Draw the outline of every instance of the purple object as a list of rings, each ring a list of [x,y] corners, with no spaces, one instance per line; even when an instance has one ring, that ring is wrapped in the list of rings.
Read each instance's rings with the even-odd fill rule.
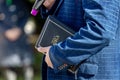
[[[36,16],[38,12],[38,10],[34,9],[32,9],[31,14],[34,16]]]

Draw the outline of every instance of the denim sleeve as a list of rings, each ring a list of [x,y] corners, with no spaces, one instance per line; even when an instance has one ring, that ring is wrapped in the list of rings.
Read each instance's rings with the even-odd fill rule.
[[[118,21],[118,10],[119,10],[117,5],[117,0],[83,0],[82,5],[85,12],[85,14],[83,15],[86,22],[86,26],[82,27],[78,32],[76,32],[74,36],[70,37],[69,37],[64,41],[59,43],[52,46],[49,52],[50,58],[52,62],[54,67],[54,71],[57,72],[61,71],[62,70],[58,68],[62,65],[65,64],[69,65],[65,67],[68,67],[70,65],[75,65],[79,63],[93,55],[94,55],[104,48],[104,47],[108,46],[111,40],[115,38],[115,36],[116,30],[118,26],[117,27]],[[64,70],[67,68],[65,68],[61,69]]]

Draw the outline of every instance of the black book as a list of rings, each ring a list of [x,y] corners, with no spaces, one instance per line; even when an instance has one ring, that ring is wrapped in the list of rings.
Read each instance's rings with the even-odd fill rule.
[[[36,49],[37,48],[41,46],[42,47],[46,47],[54,44],[64,40],[68,37],[73,35],[75,32],[67,26],[66,25],[62,23],[54,17],[52,16],[48,16],[43,27],[39,36],[35,45]]]

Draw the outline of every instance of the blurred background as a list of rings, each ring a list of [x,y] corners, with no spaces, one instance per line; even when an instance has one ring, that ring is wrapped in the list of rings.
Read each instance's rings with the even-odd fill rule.
[[[25,33],[28,37],[27,39],[31,46],[32,46],[33,52],[33,61],[32,65],[33,71],[33,80],[41,80],[41,63],[42,57],[43,55],[38,52],[34,47],[37,39],[39,35],[41,30],[44,23],[44,21],[41,17],[39,13],[37,16],[32,16],[30,13],[33,5],[35,1],[36,0],[20,0],[23,1],[26,5],[27,3],[27,11],[28,9],[27,13],[29,13],[29,15],[25,23],[25,25],[23,29]],[[24,77],[24,73],[22,67],[15,67],[14,69],[17,75],[17,80],[25,80]],[[0,67],[0,80],[6,80],[6,79],[3,73],[4,72],[2,67]],[[2,13],[0,10],[0,24],[1,22],[2,24],[2,19],[6,18]],[[10,5],[13,3],[11,2],[15,0],[1,0],[0,1],[0,2],[5,1],[7,1],[7,4]],[[16,17],[13,17],[13,19],[16,19]],[[19,4],[19,0],[16,0],[18,2]],[[14,10],[14,7],[10,7],[13,8]],[[1,6],[0,9],[1,11]],[[1,24],[0,25],[1,28]]]

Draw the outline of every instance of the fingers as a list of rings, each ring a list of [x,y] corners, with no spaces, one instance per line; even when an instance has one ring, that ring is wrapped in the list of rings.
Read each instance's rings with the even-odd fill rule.
[[[45,61],[49,67],[53,68],[53,66],[49,56],[49,51],[51,47],[52,46],[47,46],[49,47],[41,47],[37,48],[37,50],[47,56],[45,56]]]
[[[55,0],[45,0],[43,4],[49,11],[55,2]]]
[[[37,48],[38,51],[44,54],[45,52],[46,54],[46,48],[42,47]]]
[[[49,54],[50,53],[47,53],[45,59],[46,64],[47,62],[48,67],[53,68],[53,65],[50,59]]]
[[[47,46],[49,47],[41,47],[37,48],[38,51],[44,54],[48,53],[51,46]]]

